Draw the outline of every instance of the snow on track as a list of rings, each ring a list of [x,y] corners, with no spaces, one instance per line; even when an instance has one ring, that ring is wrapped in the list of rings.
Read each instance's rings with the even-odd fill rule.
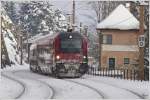
[[[115,87],[114,87],[110,85],[99,82],[99,83],[92,81],[84,79],[70,79],[73,81],[87,85],[89,85],[91,87],[95,88],[100,91],[102,91],[105,96],[105,99],[119,99],[123,98],[128,99],[140,99],[140,97],[130,92],[125,90],[126,89],[122,89]]]
[[[134,94],[138,96],[139,98],[144,99],[144,97],[137,93],[128,89],[119,87],[120,86],[111,85],[113,84],[105,83],[105,82],[93,79],[87,79],[85,80],[89,80],[94,82],[107,84],[117,88],[123,89]]]
[[[149,81],[144,81],[130,80],[118,79],[110,77],[106,77],[94,76],[94,77],[91,75],[84,75],[83,78],[88,79],[99,82],[100,83],[108,84],[109,85],[124,89],[140,97],[141,98],[145,99],[149,98]]]
[[[53,97],[53,91],[51,87],[49,85],[38,80],[33,80],[28,78],[24,78],[19,75],[19,74],[17,75],[15,71],[13,72],[5,72],[6,75],[10,77],[10,75],[12,79],[17,80],[24,85],[25,89],[23,93],[20,95],[19,93],[19,96],[15,99],[49,99]]]
[[[32,78],[33,80],[37,79],[35,80],[39,80],[44,82],[48,84],[52,87],[53,87],[54,91],[54,97],[52,98],[59,99],[71,99],[69,98],[78,99],[87,99],[91,98],[91,99],[95,98],[93,99],[98,99],[102,98],[102,96],[98,94],[95,90],[92,89],[87,87],[80,84],[75,83],[60,79],[56,79],[49,76],[40,75],[35,73],[33,73],[28,70],[23,70],[19,71],[15,74],[17,74],[23,78]]]
[[[2,76],[0,82],[0,100],[7,99],[16,99],[22,95],[22,93],[24,93],[25,88],[23,84],[17,80],[14,79],[2,73]]]
[[[71,82],[84,86],[97,92],[101,97],[102,98],[104,99],[105,97],[104,93],[102,91],[98,90],[97,89],[85,84],[71,80],[65,80]]]

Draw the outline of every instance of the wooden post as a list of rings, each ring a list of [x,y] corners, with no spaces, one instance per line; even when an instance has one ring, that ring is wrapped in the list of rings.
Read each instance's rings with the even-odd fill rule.
[[[139,47],[139,68],[140,72],[139,70],[139,76],[140,80],[144,80],[144,47]],[[144,35],[144,6],[142,5],[140,5],[140,24],[139,35]]]
[[[20,35],[20,54],[21,52],[20,61],[21,66],[22,65],[23,55],[23,46],[22,39],[22,35]]]

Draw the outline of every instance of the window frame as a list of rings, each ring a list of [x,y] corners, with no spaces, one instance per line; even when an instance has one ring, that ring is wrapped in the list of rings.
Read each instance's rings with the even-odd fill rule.
[[[124,59],[124,65],[129,65],[130,63],[130,58],[126,57]],[[125,59],[126,59],[126,60],[125,61]],[[127,59],[128,59],[129,60],[127,60]],[[128,61],[128,64],[127,62]]]
[[[112,44],[112,34],[104,34],[103,37],[103,44]],[[111,37],[111,38],[110,39],[110,37]]]

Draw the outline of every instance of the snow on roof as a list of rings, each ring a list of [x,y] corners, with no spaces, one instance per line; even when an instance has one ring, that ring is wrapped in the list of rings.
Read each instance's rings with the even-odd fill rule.
[[[135,29],[139,29],[139,21],[132,15],[130,11],[126,8],[125,7],[125,6],[121,4],[116,8],[115,9],[106,19],[105,19],[97,25],[97,28],[100,29],[117,29],[124,30]],[[145,27],[146,29],[146,26]]]
[[[56,34],[57,36],[56,32],[55,34],[53,34],[52,30],[49,34],[43,35],[42,33],[37,35],[33,37],[28,40],[28,43],[32,43],[43,44],[48,43],[52,37],[53,38],[55,35]],[[25,42],[27,42],[26,40]]]

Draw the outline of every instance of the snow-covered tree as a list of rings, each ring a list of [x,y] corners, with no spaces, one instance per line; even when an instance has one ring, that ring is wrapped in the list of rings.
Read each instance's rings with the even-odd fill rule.
[[[23,30],[24,28],[25,33],[31,33],[32,36],[34,36],[34,35],[42,33],[42,34],[46,34],[58,31],[59,31],[63,28],[60,25],[60,23],[59,18],[63,17],[61,16],[61,12],[58,10],[56,10],[56,11],[52,9],[51,4],[49,2],[37,1],[39,2],[35,1],[30,1],[32,2],[25,2],[21,3],[20,14],[20,25],[22,25]]]
[[[16,7],[15,2],[11,1],[4,1],[6,2],[2,1],[2,5],[8,15],[13,22],[16,23],[17,19],[16,20],[17,16],[16,11]]]
[[[1,11],[2,11],[1,14],[1,22],[2,20],[1,25],[2,31],[1,29],[2,35],[1,33],[2,38],[1,36],[2,40],[2,66],[0,67],[5,67],[6,65],[17,64],[19,63],[19,54],[17,46],[17,44],[16,40],[14,36],[14,33],[12,33],[13,28],[13,24],[11,20],[8,16],[5,10],[2,8]]]

